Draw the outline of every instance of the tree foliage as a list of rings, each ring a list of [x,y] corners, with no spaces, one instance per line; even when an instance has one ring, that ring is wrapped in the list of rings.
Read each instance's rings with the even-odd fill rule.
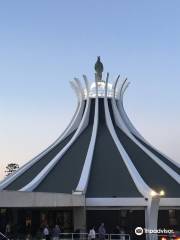
[[[5,174],[6,172],[6,176],[7,176],[11,174],[19,169],[19,165],[15,163],[9,163],[6,167]]]

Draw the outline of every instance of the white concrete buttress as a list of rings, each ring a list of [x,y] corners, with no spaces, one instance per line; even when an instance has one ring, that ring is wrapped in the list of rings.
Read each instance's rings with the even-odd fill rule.
[[[137,188],[142,195],[146,198],[148,198],[150,193],[152,190],[144,181],[140,175],[129,157],[119,140],[116,134],[111,118],[108,105],[107,96],[107,87],[109,74],[107,74],[106,82],[105,95],[104,99],[105,117],[107,126],[114,141],[121,156],[132,178]]]
[[[83,168],[78,185],[77,184],[76,190],[74,193],[74,194],[77,192],[81,192],[85,193],[87,188],[89,178],[90,174],[91,167],[93,156],[95,145],[97,133],[98,125],[98,114],[99,116],[98,109],[98,90],[97,81],[96,83],[96,91],[95,108],[94,121],[93,126],[91,138],[88,150],[84,164]],[[89,90],[87,93],[87,94],[89,98]]]

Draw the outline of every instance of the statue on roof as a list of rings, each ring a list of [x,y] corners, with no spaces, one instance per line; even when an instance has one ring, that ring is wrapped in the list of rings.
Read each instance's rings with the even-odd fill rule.
[[[98,81],[102,81],[102,78],[103,66],[102,62],[100,60],[100,55],[99,57],[98,55],[97,60],[95,64],[96,78],[97,83]]]

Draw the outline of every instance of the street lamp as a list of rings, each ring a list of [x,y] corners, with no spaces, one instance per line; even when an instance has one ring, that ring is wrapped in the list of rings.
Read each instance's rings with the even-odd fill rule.
[[[164,190],[160,190],[160,191],[158,194],[156,191],[152,190],[150,194],[152,197],[157,197],[155,196],[161,197],[165,195],[165,191]]]

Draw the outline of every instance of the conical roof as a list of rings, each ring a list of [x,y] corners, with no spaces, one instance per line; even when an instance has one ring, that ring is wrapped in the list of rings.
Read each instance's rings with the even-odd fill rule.
[[[36,157],[20,168],[17,172],[10,176],[0,183],[0,189],[3,190],[45,192],[79,194],[85,194],[86,198],[98,199],[109,198],[146,198],[150,196],[152,192],[158,194],[163,190],[165,193],[165,198],[180,198],[180,171],[179,164],[170,159],[156,149],[146,141],[134,127],[124,110],[123,103],[123,96],[128,84],[127,79],[120,81],[118,77],[114,84],[109,83],[107,74],[106,81],[96,81],[90,86],[86,76],[83,76],[85,84],[85,89],[77,78],[70,83],[78,96],[78,105],[74,115],[68,126],[59,138],[50,146]]]

